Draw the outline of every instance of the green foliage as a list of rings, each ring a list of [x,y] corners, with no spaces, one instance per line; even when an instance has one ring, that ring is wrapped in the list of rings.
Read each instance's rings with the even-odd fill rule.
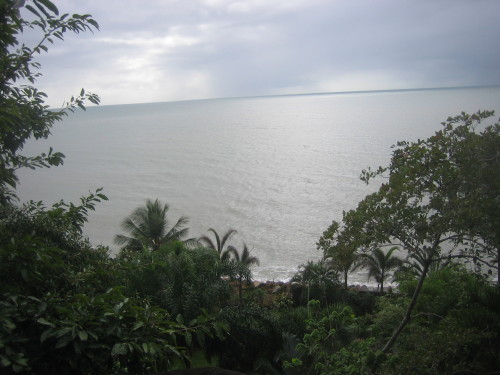
[[[87,211],[102,199],[91,193],[90,197],[82,198],[82,204],[78,206],[60,202],[48,210],[40,203],[30,202],[20,208],[6,206],[0,210],[0,256],[2,260],[0,264],[0,292],[16,292],[28,295],[38,296],[49,291],[66,291],[84,285],[95,290],[103,290],[101,283],[109,279],[109,260],[106,249],[92,249],[88,241],[81,237],[81,227],[86,220]]]
[[[169,204],[163,204],[157,199],[154,201],[148,199],[145,206],[136,208],[131,215],[124,219],[121,226],[124,231],[129,233],[129,236],[120,234],[115,236],[115,243],[123,247],[122,256],[127,256],[128,252],[141,251],[145,248],[156,251],[164,244],[175,241],[182,241],[189,229],[185,227],[188,222],[187,217],[182,217],[170,228],[167,213],[169,209]],[[192,243],[197,242],[193,239],[183,240],[187,243]]]
[[[221,260],[226,260],[229,258],[230,254],[229,248],[225,248],[226,243],[233,235],[237,233],[237,231],[233,229],[230,229],[220,238],[219,234],[212,228],[209,228],[208,231],[213,233],[215,237],[215,244],[211,238],[206,235],[201,236],[198,240],[199,243],[209,248],[216,250],[219,254]]]
[[[280,368],[280,364],[275,361],[282,347],[283,338],[279,323],[275,315],[267,309],[254,305],[238,305],[224,308],[219,315],[219,319],[229,326],[229,336],[224,340],[213,340],[205,346],[209,356],[217,356],[220,367],[249,373],[264,374],[272,374]]]
[[[232,269],[231,275],[229,275],[232,279],[236,279],[238,282],[238,291],[239,299],[240,303],[243,303],[243,295],[242,286],[244,281],[250,284],[252,276],[251,270],[251,266],[255,265],[259,265],[259,260],[256,256],[251,256],[246,244],[245,243],[243,249],[241,255],[236,248],[232,246],[228,246],[227,253],[230,256],[226,257],[222,257],[228,260],[229,265]]]
[[[0,5],[0,170],[0,204],[4,204],[16,197],[13,190],[18,182],[16,171],[20,168],[38,168],[62,165],[64,156],[61,152],[54,152],[51,147],[49,151],[36,156],[25,156],[20,154],[27,140],[47,138],[54,123],[60,120],[71,111],[79,107],[85,109],[84,102],[88,100],[95,104],[99,104],[99,97],[82,89],[79,96],[74,97],[59,110],[50,110],[45,104],[46,94],[32,86],[41,73],[37,72],[41,65],[35,61],[37,55],[47,52],[50,45],[57,39],[63,40],[66,32],[78,33],[98,29],[98,23],[89,15],[60,15],[56,6],[48,0],[33,0],[33,5],[26,5],[26,10],[31,13],[30,21],[20,17],[20,2],[9,0],[1,0]],[[32,29],[39,32],[38,41],[32,46],[24,44],[20,39],[25,29]]]
[[[500,318],[498,314],[500,303],[500,288],[489,285],[484,279],[457,266],[451,266],[431,273],[425,281],[412,320],[403,332],[394,348],[393,353],[380,368],[382,374],[446,374],[461,371],[486,372],[499,369]],[[404,305],[405,297],[380,299],[379,310],[374,316],[371,332],[381,340],[389,335],[396,319],[404,314]],[[415,282],[407,281],[401,287],[409,293],[415,286]]]
[[[368,270],[368,279],[375,278],[380,288],[380,292],[383,293],[384,289],[384,281],[390,276],[389,272],[398,268],[402,265],[402,260],[397,257],[392,255],[394,251],[398,251],[398,247],[391,247],[387,253],[384,253],[382,249],[376,248],[369,254],[362,254],[360,258],[360,267],[367,268]]]
[[[403,317],[409,301],[407,297],[403,296],[383,296],[377,299],[376,308],[376,312],[371,316],[372,324],[369,329],[371,336],[377,339],[378,344],[382,345],[392,334]]]
[[[114,372],[149,373],[168,368],[175,357],[186,358],[187,353],[178,341],[188,342],[195,333],[200,337],[207,334],[211,336],[220,327],[205,320],[200,322],[192,320],[190,328],[181,322],[171,321],[167,312],[163,309],[139,302],[123,296],[119,288],[113,288],[104,293],[90,296],[82,294],[60,297],[49,294],[40,299],[18,295],[3,295],[1,300],[2,314],[1,319],[0,358],[5,371],[10,372],[29,371],[42,374],[52,374],[55,368],[60,374],[102,374]],[[23,368],[19,368],[21,359],[24,364]]]
[[[331,306],[327,309],[319,310],[319,301],[312,300],[309,308],[314,311],[313,317],[307,321],[307,332],[303,337],[303,342],[296,347],[300,356],[284,363],[284,369],[296,368],[303,374],[357,374],[365,372],[368,368],[367,363],[371,350],[373,339],[358,339],[359,329],[359,320],[348,306],[342,305]]]
[[[352,309],[357,316],[363,316],[372,313],[375,307],[376,303],[376,294],[369,292],[358,291],[352,290],[344,291],[338,296],[338,301],[347,305]]]
[[[167,370],[175,357],[188,362],[189,350],[196,341],[201,346],[207,337],[222,340],[226,328],[203,312],[186,322],[181,314],[174,319],[168,311],[149,302],[148,286],[132,293],[135,279],[127,283],[127,288],[118,285],[125,280],[123,269],[132,266],[110,259],[106,248],[94,249],[82,233],[89,211],[94,210],[97,203],[107,199],[100,189],[82,198],[78,205],[61,201],[47,209],[41,202],[29,202],[20,207],[13,206],[18,169],[48,167],[62,164],[64,155],[50,150],[37,156],[27,157],[20,154],[28,139],[38,140],[49,136],[52,125],[77,108],[85,109],[86,100],[98,105],[99,97],[83,90],[59,110],[50,110],[45,103],[46,95],[32,86],[40,75],[36,55],[47,52],[49,45],[69,31],[77,33],[98,29],[98,25],[90,15],[60,15],[56,6],[49,0],[32,0],[26,6],[24,1],[0,0],[0,373],[70,374],[155,373]],[[200,252],[180,261],[169,259],[164,264],[157,259],[145,264],[145,258],[137,259],[136,275],[148,268],[163,271],[162,267],[178,266],[179,270],[185,269],[190,260],[196,272],[197,291],[205,294],[205,299],[199,298],[202,306],[210,296],[208,280],[221,282],[217,257]],[[184,235],[182,219],[168,232],[162,233],[160,241],[145,244],[157,250],[164,238],[177,239]],[[25,45],[21,39],[24,29],[31,29],[40,36],[34,46]],[[187,255],[174,250],[167,255],[171,258]],[[20,17],[21,11],[29,12],[29,21]],[[157,223],[149,222],[153,228]]]
[[[329,262],[329,268],[340,275],[343,279],[344,289],[348,288],[348,277],[349,273],[355,271],[359,266],[358,262],[359,258],[358,249],[360,245],[359,238],[356,234],[352,234],[349,230],[348,225],[342,226],[334,220],[320,238],[317,244],[318,249],[322,251],[324,259]],[[348,218],[355,216],[351,212],[347,213],[343,212],[344,222],[348,223]]]
[[[291,282],[299,284],[302,288],[298,301],[302,304],[306,305],[312,299],[320,300],[322,304],[326,306],[329,303],[338,298],[339,292],[339,288],[338,271],[332,267],[331,263],[324,260],[321,260],[316,262],[310,261],[299,266],[299,271],[292,277]]]
[[[119,260],[119,278],[121,283],[126,286],[126,291],[129,296],[139,295],[166,309],[174,316],[181,314],[188,320],[192,319],[199,315],[202,309],[214,312],[230,298],[230,286],[221,277],[228,273],[228,265],[220,260],[217,253],[213,250],[204,248],[187,248],[182,242],[171,242],[155,251],[146,249],[141,252],[131,253],[128,258]]]
[[[399,142],[393,152],[390,165],[375,171],[367,170],[362,172],[362,180],[368,183],[374,177],[388,177],[376,192],[365,197],[355,209],[343,213],[342,224],[334,222],[319,240],[318,247],[323,250],[324,255],[341,260],[344,254],[354,257],[357,250],[397,245],[407,250],[410,256],[420,261],[422,267],[411,299],[403,319],[382,350],[387,353],[410,320],[412,311],[416,304],[425,278],[432,265],[455,259],[474,262],[478,270],[485,264],[491,269],[498,269],[500,245],[500,233],[499,200],[500,182],[498,151],[500,147],[500,123],[484,126],[482,122],[492,116],[494,112],[480,111],[473,115],[462,114],[443,123],[443,129],[426,139],[413,142]],[[343,263],[346,281],[351,261],[347,255]]]
[[[115,282],[120,280],[117,262],[110,259],[105,251],[90,248],[87,242],[78,237],[78,221],[71,230],[73,212],[82,212],[85,208],[74,205],[74,210],[58,211],[56,215],[40,206],[26,210],[12,210],[0,223],[0,365],[3,373],[28,372],[42,374],[52,374],[55,368],[60,374],[149,373],[167,369],[175,357],[188,361],[188,349],[192,344],[194,336],[200,344],[207,337],[222,337],[225,327],[202,314],[186,323],[181,315],[174,321],[166,310],[144,301],[146,296],[126,296],[122,287],[116,287]],[[65,228],[55,225],[60,222],[68,223],[69,237],[62,232]],[[64,249],[67,238],[71,238],[72,249]],[[198,262],[201,270],[203,262]]]
[[[281,309],[277,312],[282,331],[290,333],[301,339],[306,332],[307,326],[306,322],[309,316],[308,310],[305,306],[293,307],[289,307]]]
[[[479,267],[482,263],[498,269],[498,252],[500,245],[499,197],[500,185],[499,161],[497,156],[500,145],[500,123],[484,126],[482,122],[492,116],[494,112],[480,111],[472,115],[463,113],[442,123],[443,128],[427,139],[410,142],[398,142],[389,167],[373,172],[369,170],[363,172],[362,178],[367,182],[376,176],[382,176],[388,171],[388,182],[383,184],[377,193],[369,196],[357,207],[358,214],[364,217],[364,223],[361,227],[363,235],[373,243],[384,244],[398,242],[412,254],[417,254],[427,265],[447,259],[470,259]]]

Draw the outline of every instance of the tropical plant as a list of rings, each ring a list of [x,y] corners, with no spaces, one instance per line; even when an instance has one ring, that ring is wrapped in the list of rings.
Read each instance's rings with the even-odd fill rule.
[[[173,226],[169,228],[169,221],[167,220],[168,204],[163,204],[157,199],[154,201],[147,199],[145,206],[139,207],[134,210],[131,215],[124,219],[121,226],[124,231],[129,233],[129,236],[120,234],[116,235],[114,240],[115,244],[122,246],[124,250],[140,251],[144,248],[154,251],[158,250],[162,244],[166,244],[175,241],[182,241],[188,244],[196,242],[192,239],[183,240],[187,235],[189,229],[185,227],[188,222],[187,217],[181,217]]]
[[[231,272],[232,268],[229,264],[220,261],[218,255],[213,249],[201,248],[189,248],[181,242],[170,242],[156,251],[149,251],[133,252],[127,257],[118,259],[117,264],[120,271],[118,275],[118,282],[125,287],[125,293],[130,296],[139,295],[147,299],[152,303],[166,309],[174,316],[182,314],[186,320],[194,319],[204,310],[215,313],[228,301],[231,295],[231,288],[227,282],[222,276]]]
[[[239,300],[241,304],[243,300],[242,295],[242,287],[243,281],[250,282],[252,277],[250,267],[254,265],[260,265],[259,260],[256,256],[251,256],[246,244],[243,245],[243,250],[240,254],[236,248],[232,246],[228,246],[228,252],[232,257],[235,263],[235,272],[236,278],[238,282],[238,290]]]
[[[416,373],[429,375],[467,373],[495,373],[500,367],[499,347],[500,343],[500,317],[498,313],[500,306],[500,288],[489,283],[485,278],[466,270],[464,266],[455,264],[429,274],[424,283],[408,329],[403,331],[396,344],[393,357],[381,366],[380,372],[386,374]],[[392,331],[405,312],[405,304],[398,302],[399,298],[384,298],[380,311],[373,316],[375,332],[383,338],[390,337]],[[401,281],[400,288],[404,294],[411,296],[416,287],[418,279]]]
[[[391,270],[395,270],[402,265],[402,259],[392,255],[394,251],[398,251],[398,247],[391,247],[387,253],[384,253],[382,249],[378,248],[374,249],[371,254],[362,254],[360,258],[360,267],[367,268],[368,270],[368,280],[374,277],[382,294],[384,290],[384,281],[389,277],[389,273]]]
[[[347,290],[348,286],[348,277],[350,273],[355,271],[359,266],[358,260],[359,258],[358,248],[360,247],[359,240],[356,234],[352,235],[345,228],[341,228],[339,222],[333,221],[331,225],[324,231],[317,243],[317,248],[323,252],[323,259],[329,262],[330,266],[343,277],[343,281],[344,289]],[[344,215],[348,215],[349,213],[344,212]]]
[[[324,260],[320,260],[316,262],[310,261],[299,266],[299,271],[293,276],[291,281],[298,283],[307,289],[307,304],[312,297],[313,299],[320,298],[326,305],[327,301],[327,290],[338,283],[338,271],[331,267],[330,263]],[[318,289],[320,295],[316,296],[314,292]],[[311,288],[313,288],[313,294],[311,297]]]
[[[400,267],[398,274],[409,274],[418,277],[422,275],[426,260],[421,253],[412,252],[408,256],[403,262]],[[430,264],[427,272],[429,273],[441,270],[451,264],[451,261],[446,259],[438,259]]]
[[[283,343],[283,336],[279,322],[273,311],[256,305],[247,304],[241,305],[229,306],[221,310],[218,319],[228,326],[229,336],[223,340],[217,339],[208,341],[205,349],[209,357],[216,356],[220,367],[250,374],[279,374],[280,364],[276,362]]]
[[[214,312],[218,310],[224,302],[230,298],[230,288],[228,284],[222,277],[227,271],[227,265],[221,262],[216,253],[210,249],[198,248],[192,249],[186,248],[182,243],[176,243],[174,251],[169,250],[167,245],[166,269],[160,286],[161,294],[161,304],[167,308],[173,315],[181,314],[187,319],[191,319],[199,315],[203,308]]]
[[[93,249],[88,241],[81,237],[79,220],[74,220],[76,214],[85,223],[88,207],[59,203],[57,207],[47,210],[43,205],[32,203],[21,209],[0,210],[0,370],[1,374],[26,373],[49,374],[55,373],[68,374],[150,373],[167,370],[174,359],[186,360],[194,337],[201,341],[206,336],[220,335],[224,330],[198,308],[188,317],[189,323],[185,324],[181,315],[174,321],[167,310],[152,303],[147,287],[132,291],[124,276],[137,276],[138,271],[127,264],[109,258],[106,249]],[[215,294],[208,291],[213,283],[224,284],[229,299],[229,288],[208,265],[211,259],[214,264],[221,263],[215,251],[204,249],[199,251],[189,250],[194,257],[196,283],[193,288],[197,293],[193,299],[199,304],[216,301]],[[143,256],[137,264],[152,273],[161,268],[159,257],[148,263]],[[81,200],[91,205],[100,199],[92,194],[93,200]],[[134,254],[158,256],[158,252]],[[203,257],[203,251],[207,252],[208,261]]]
[[[443,128],[429,138],[412,142],[399,142],[393,153],[389,167],[363,171],[362,178],[367,183],[376,176],[388,177],[376,192],[365,197],[354,210],[344,213],[342,234],[336,233],[337,237],[356,238],[357,245],[365,248],[398,245],[412,253],[419,254],[424,261],[423,268],[404,318],[384,347],[382,352],[388,352],[410,320],[424,281],[432,264],[444,260],[472,261],[476,266],[487,265],[492,270],[498,270],[500,247],[500,206],[500,171],[498,153],[500,146],[500,123],[484,126],[482,122],[492,116],[493,112],[481,111],[473,115],[462,114],[443,122]]]
[[[319,310],[319,301],[311,300],[308,307],[315,312],[307,321],[307,331],[301,343],[297,345],[298,357],[284,363],[284,369],[299,369],[301,374],[337,375],[367,373],[366,356],[370,351],[371,340],[356,340],[359,329],[359,319],[354,314],[351,308],[341,304],[332,306],[327,309]]]
[[[222,237],[222,240],[219,235],[213,228],[209,228],[208,231],[213,233],[215,237],[216,242],[214,243],[210,237],[206,235],[201,236],[198,240],[201,244],[206,246],[209,248],[216,250],[219,254],[221,260],[227,260],[229,257],[229,253],[228,248],[224,249],[226,243],[233,235],[237,233],[237,231],[233,229],[229,229]]]
[[[56,6],[50,0],[34,0],[28,4],[23,1],[1,0],[0,5],[0,119],[0,203],[4,204],[16,198],[15,191],[18,180],[16,173],[19,168],[35,168],[55,166],[62,164],[64,155],[51,149],[36,156],[26,156],[19,154],[28,139],[43,139],[48,137],[53,124],[78,107],[85,109],[84,103],[88,100],[95,104],[99,104],[99,97],[82,89],[79,95],[74,97],[59,110],[50,110],[45,103],[47,95],[33,86],[36,80],[41,74],[38,70],[42,66],[35,60],[36,56],[48,51],[50,45],[57,39],[63,40],[67,31],[78,33],[98,29],[98,24],[90,15],[66,14],[60,15]],[[32,46],[21,39],[25,30],[35,30],[29,34],[37,39]],[[21,13],[30,12],[26,17],[21,17]]]

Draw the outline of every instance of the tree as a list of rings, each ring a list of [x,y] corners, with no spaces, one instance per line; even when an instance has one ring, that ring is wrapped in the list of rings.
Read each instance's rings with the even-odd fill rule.
[[[243,280],[250,281],[251,279],[251,274],[250,267],[253,265],[260,265],[258,257],[251,256],[246,244],[245,243],[241,255],[236,248],[232,246],[228,246],[228,252],[233,258],[236,264],[236,275],[238,282],[238,286],[239,298],[241,304],[242,302],[242,286]]]
[[[422,274],[424,266],[426,261],[420,253],[411,253],[403,263],[400,268],[400,273],[413,275],[415,276],[419,276]],[[441,270],[451,264],[451,261],[444,259],[440,259],[432,262],[427,271],[429,273]]]
[[[377,282],[380,288],[380,292],[383,293],[384,287],[384,282],[388,276],[388,272],[401,266],[402,260],[396,256],[392,256],[394,251],[399,249],[395,246],[390,248],[388,252],[384,253],[382,249],[376,247],[371,254],[362,254],[360,260],[360,266],[368,269],[368,281],[373,277]]]
[[[317,244],[318,249],[323,251],[323,258],[330,263],[331,268],[342,275],[344,288],[346,291],[348,287],[348,277],[350,273],[356,270],[359,266],[358,262],[359,256],[358,249],[360,245],[359,238],[355,234],[351,234],[349,230],[349,225],[340,226],[339,222],[333,221],[329,228],[323,234]],[[353,216],[352,212],[344,213],[344,223],[348,223]]]
[[[20,207],[14,204],[18,169],[55,166],[62,163],[64,154],[51,151],[32,157],[20,155],[26,140],[48,138],[53,124],[78,107],[83,108],[86,98],[97,105],[99,98],[84,91],[64,105],[62,110],[51,110],[44,104],[46,95],[32,86],[40,75],[35,71],[41,67],[34,59],[36,55],[48,51],[48,46],[69,31],[77,33],[97,29],[98,25],[90,15],[60,15],[56,6],[49,0],[0,0],[0,296],[0,373],[5,374],[31,373],[42,374],[76,374],[145,373],[166,371],[174,359],[184,358],[186,351],[178,342],[186,342],[195,334],[200,340],[220,330],[212,322],[205,319],[192,321],[190,326],[172,321],[165,310],[151,305],[139,296],[124,296],[122,287],[112,283],[116,280],[116,263],[109,258],[107,248],[93,249],[81,232],[89,211],[100,201],[107,198],[99,190],[82,198],[79,205],[60,201],[47,210],[42,202],[29,202]],[[43,33],[33,47],[23,44],[20,39],[25,29]],[[30,13],[30,22],[20,16],[20,10],[26,2],[25,11]]]
[[[225,260],[229,258],[229,253],[228,249],[224,250],[224,247],[226,243],[233,235],[237,233],[237,231],[233,229],[229,229],[224,235],[221,240],[219,235],[213,228],[209,228],[208,231],[213,233],[217,242],[214,243],[211,238],[206,235],[201,236],[198,240],[201,243],[205,245],[209,248],[216,250],[219,254],[221,260]]]
[[[351,230],[357,231],[360,242],[367,246],[398,245],[423,260],[423,268],[404,317],[392,336],[384,347],[383,352],[390,350],[401,332],[409,321],[428,271],[433,263],[454,259],[473,262],[478,268],[483,264],[498,271],[500,252],[500,168],[499,163],[500,147],[499,122],[485,127],[481,122],[492,116],[494,112],[480,111],[473,115],[463,113],[442,123],[443,128],[427,139],[410,142],[398,142],[389,166],[376,171],[364,170],[361,178],[367,183],[375,176],[387,177],[377,192],[365,197],[351,215],[359,219],[354,226],[352,221],[344,224]]]
[[[307,302],[309,302],[311,297],[310,289],[315,287],[319,288],[321,294],[320,298],[327,304],[327,289],[338,282],[338,274],[337,270],[333,269],[329,263],[323,259],[316,262],[310,261],[299,266],[299,271],[293,276],[292,281],[307,287]]]
[[[129,236],[119,234],[115,236],[114,244],[122,245],[125,250],[139,251],[145,248],[154,251],[158,250],[162,244],[166,244],[175,241],[181,241],[187,235],[188,229],[184,226],[189,222],[186,217],[179,218],[175,225],[169,228],[169,223],[166,216],[169,209],[169,204],[163,204],[157,199],[154,201],[148,199],[145,206],[136,208],[131,215],[124,219],[121,225],[122,229],[129,233]],[[194,239],[190,239],[183,241],[186,243],[192,243]]]
[[[4,205],[16,198],[15,191],[18,180],[16,173],[19,168],[36,168],[62,165],[64,156],[61,152],[54,152],[51,147],[48,152],[35,156],[25,156],[20,154],[27,140],[47,138],[54,123],[60,120],[70,112],[79,107],[85,109],[84,102],[88,100],[95,104],[99,104],[99,97],[82,89],[79,95],[74,97],[59,110],[52,110],[45,104],[46,94],[33,86],[37,79],[42,74],[36,71],[42,66],[34,60],[37,55],[48,51],[49,46],[57,39],[63,40],[67,31],[78,33],[98,29],[98,23],[89,15],[60,15],[56,6],[48,0],[32,0],[25,6],[25,10],[30,12],[33,20],[29,21],[21,17],[20,11],[25,1],[1,0],[0,5],[0,169],[0,204]],[[25,45],[20,39],[25,29],[33,29],[41,32],[38,42],[31,46]]]

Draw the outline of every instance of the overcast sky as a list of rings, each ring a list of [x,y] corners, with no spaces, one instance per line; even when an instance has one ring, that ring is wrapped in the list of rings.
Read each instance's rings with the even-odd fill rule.
[[[389,89],[491,85],[500,85],[500,1],[495,0],[160,0],[53,0],[62,12],[92,14],[101,27],[99,32],[67,36],[65,42],[57,42],[40,61],[43,75],[36,85],[49,95],[49,105],[58,106],[83,87],[100,95],[103,104],[120,104],[244,96]]]

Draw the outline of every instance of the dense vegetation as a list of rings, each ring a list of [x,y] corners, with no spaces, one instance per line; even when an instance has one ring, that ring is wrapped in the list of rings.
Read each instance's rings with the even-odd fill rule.
[[[18,0],[0,0],[1,29],[0,114],[0,373],[4,374],[25,373],[40,374],[153,374],[190,365],[193,358],[202,363],[254,374],[491,374],[500,372],[500,290],[497,276],[500,257],[500,211],[499,124],[483,125],[494,114],[486,111],[449,118],[433,136],[421,141],[397,143],[389,167],[363,171],[362,178],[367,183],[378,176],[384,178],[380,188],[324,231],[317,244],[323,259],[300,266],[292,286],[274,284],[265,289],[251,285],[251,267],[259,263],[245,244],[240,251],[230,242],[237,233],[232,228],[221,236],[214,228],[198,239],[188,237],[188,220],[183,217],[171,223],[168,219],[168,204],[148,199],[143,207],[136,208],[122,223],[123,234],[117,234],[116,243],[122,247],[118,255],[112,258],[107,248],[94,247],[81,233],[88,215],[106,196],[99,190],[84,197],[76,204],[62,201],[48,208],[41,202],[18,203],[16,195],[17,169],[58,166],[65,156],[52,150],[32,158],[21,154],[25,141],[49,137],[51,125],[88,100],[97,104],[100,98],[83,90],[60,110],[51,110],[44,104],[45,94],[34,87],[39,67],[34,58],[67,32],[82,32],[99,28],[90,15],[60,15],[54,4],[47,0],[28,1],[24,6],[32,21],[21,19]],[[349,288],[349,273],[362,266],[379,286],[377,292],[357,291]],[[27,27],[41,32],[40,42],[33,47],[23,45],[18,38]],[[387,287],[387,281],[397,281],[397,291]]]

